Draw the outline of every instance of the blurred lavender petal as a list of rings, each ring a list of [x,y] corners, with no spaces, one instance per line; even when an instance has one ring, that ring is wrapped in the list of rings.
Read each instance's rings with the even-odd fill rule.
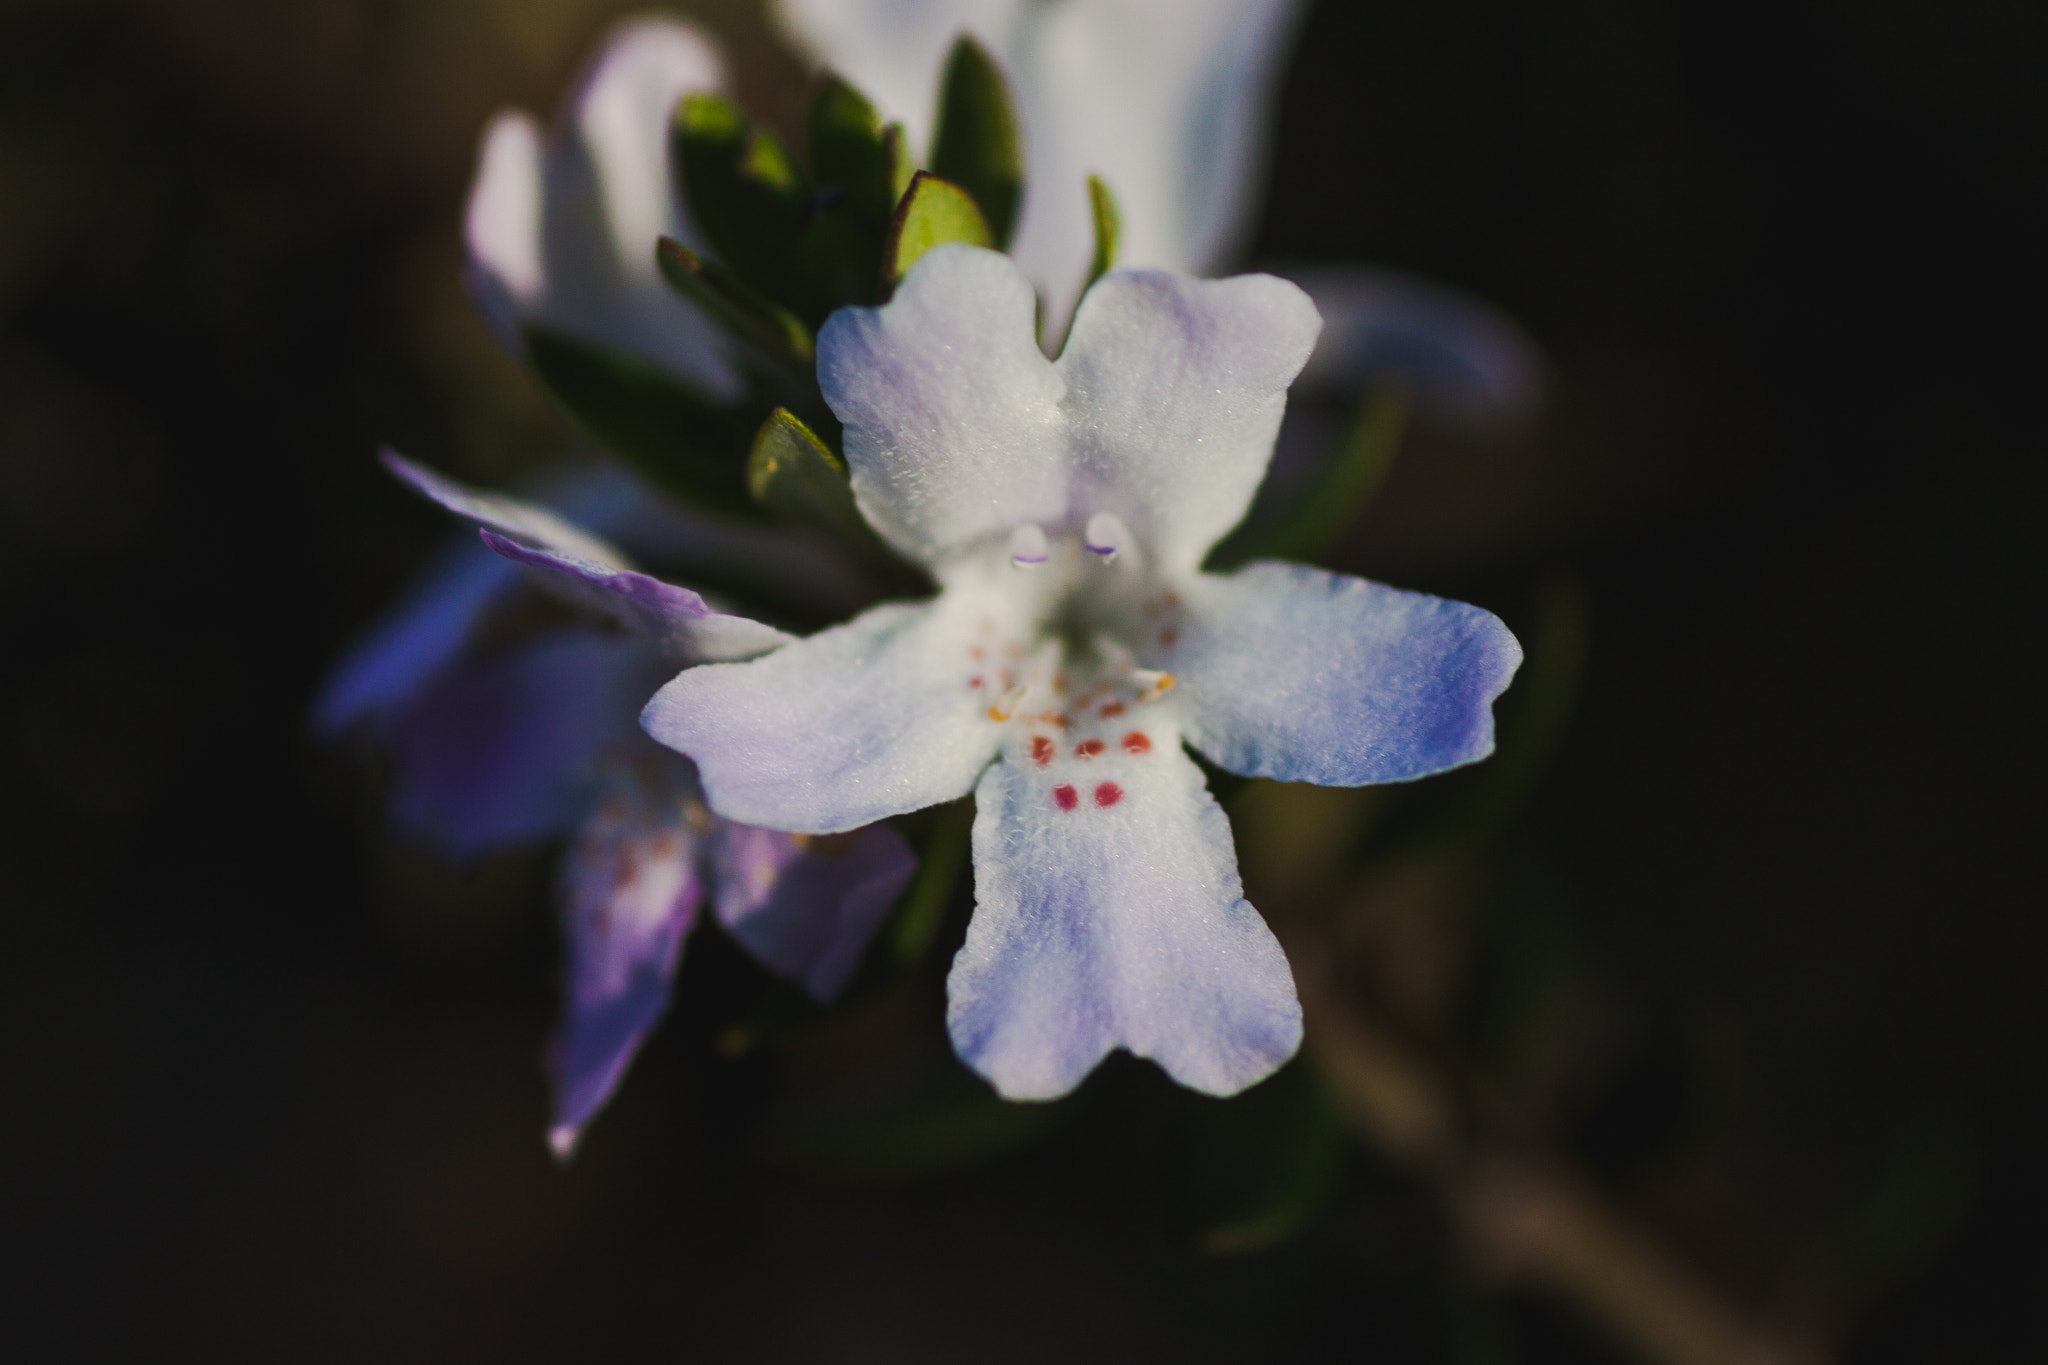
[[[1474,296],[1417,277],[1383,269],[1339,265],[1276,269],[1308,291],[1325,321],[1321,338],[1296,387],[1353,395],[1377,381],[1407,384],[1421,413],[1436,419],[1480,428],[1512,426],[1532,419],[1543,399],[1547,364],[1532,337],[1510,317]]]
[[[917,861],[905,841],[887,824],[877,824],[839,836],[801,837],[726,821],[709,846],[714,907],[719,922],[763,964],[800,983],[821,1004],[836,997],[857,968],[868,943],[911,878]]]
[[[445,548],[423,575],[419,584],[354,645],[329,676],[315,700],[312,722],[318,734],[332,739],[367,718],[405,704],[466,648],[476,622],[520,576],[515,567],[471,542]]]
[[[380,452],[380,460],[396,478],[452,514],[519,541],[556,550],[587,562],[618,568],[629,567],[625,556],[616,548],[539,503],[477,489],[415,464],[388,448]]]
[[[628,629],[644,635],[670,660],[683,664],[751,659],[792,641],[796,637],[744,617],[714,611],[698,593],[642,573],[595,564],[545,548],[530,548],[486,528],[480,532],[483,544],[502,558],[552,576],[580,601]]]
[[[638,744],[635,711],[668,671],[643,641],[576,627],[497,656],[458,663],[439,674],[415,700],[392,718],[395,773],[391,814],[395,825],[461,859],[510,844],[549,837],[572,823],[595,778],[594,760],[604,751]]]
[[[562,1021],[547,1055],[555,1092],[554,1118],[547,1138],[559,1159],[570,1156],[583,1128],[613,1093],[634,1055],[665,1012],[685,936],[693,924],[703,890],[695,867],[696,848],[681,789],[623,774],[583,825],[564,866],[563,909],[567,962]]]

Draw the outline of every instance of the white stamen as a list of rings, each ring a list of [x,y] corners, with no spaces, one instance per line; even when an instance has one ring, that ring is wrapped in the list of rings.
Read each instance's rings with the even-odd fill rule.
[[[1118,554],[1129,542],[1129,533],[1119,518],[1111,513],[1099,512],[1090,517],[1084,529],[1083,540],[1087,549],[1107,563],[1114,561]]]
[[[1046,563],[1049,553],[1047,539],[1042,529],[1035,524],[1027,523],[1017,527],[1013,532],[1010,543],[1012,565],[1021,569],[1038,567]]]

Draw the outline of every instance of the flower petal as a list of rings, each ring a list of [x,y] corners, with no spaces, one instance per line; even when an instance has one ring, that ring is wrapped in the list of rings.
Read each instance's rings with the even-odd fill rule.
[[[1319,325],[1314,306],[1298,287],[1272,276],[1249,275],[1208,282],[1155,271],[1118,271],[1102,279],[1084,298],[1058,368],[1068,385],[1064,403],[1077,473],[1076,516],[1106,511],[1119,515],[1166,572],[1194,569],[1210,546],[1241,519],[1266,470],[1285,405],[1286,390],[1310,353]]]
[[[627,628],[650,636],[667,657],[684,664],[751,659],[786,644],[796,637],[747,618],[713,611],[698,593],[639,572],[600,565],[546,548],[532,548],[485,528],[480,534],[484,544],[502,558],[555,576],[581,600]]]
[[[1508,685],[1521,659],[1520,645],[1496,616],[1476,607],[1297,565],[1262,561],[1226,577],[1203,576],[1192,586],[1185,635],[1173,658],[1191,743],[1230,772],[1341,787],[1413,779],[1484,758],[1494,749],[1492,703]]]
[[[469,857],[509,844],[548,837],[568,826],[587,797],[600,753],[639,741],[632,722],[636,708],[662,676],[663,666],[642,641],[574,628],[496,657],[460,663],[442,672],[412,704],[393,718],[395,773],[391,814],[398,828],[435,843],[453,857]]]
[[[685,935],[692,925],[703,892],[695,868],[695,847],[678,791],[623,782],[585,823],[565,863],[563,917],[567,962],[562,1022],[547,1055],[556,1101],[548,1140],[559,1158],[568,1158],[586,1124],[611,1096],[636,1052],[666,1010]]]
[[[527,543],[546,547],[590,563],[617,568],[627,568],[627,560],[618,550],[545,507],[511,496],[483,491],[438,474],[387,449],[380,453],[380,460],[394,476],[443,509],[500,534]]]
[[[977,788],[973,844],[978,905],[949,977],[948,1025],[958,1054],[1009,1099],[1044,1099],[1067,1093],[1116,1045],[1156,1061],[1183,1085],[1212,1094],[1231,1095],[1266,1076],[1292,1055],[1301,1038],[1301,1015],[1287,963],[1278,942],[1241,892],[1228,822],[1175,737],[1160,730],[1142,755],[1107,754],[1092,761],[1082,782],[1057,768],[1041,772],[1020,752],[991,767]]]
[[[859,965],[867,945],[910,880],[917,863],[904,839],[885,823],[821,839],[724,822],[711,842],[713,901],[718,921],[763,964],[800,984],[822,1004],[835,999]]]
[[[316,733],[332,739],[363,721],[408,703],[464,650],[478,621],[521,577],[514,566],[466,540],[439,555],[414,588],[353,645],[322,686],[313,706],[313,723]]]
[[[818,377],[826,401],[845,426],[845,450],[856,500],[867,519],[897,549],[929,564],[980,538],[1009,532],[1021,522],[1058,520],[1066,511],[1068,470],[1059,439],[1061,382],[1034,342],[1035,301],[1030,285],[1004,256],[955,244],[925,254],[884,308],[845,308],[829,317],[818,338]]]
[[[690,26],[663,19],[641,19],[616,28],[578,81],[565,125],[543,144],[539,131],[524,114],[501,114],[487,131],[466,217],[471,279],[485,311],[503,335],[529,323],[551,326],[658,363],[721,402],[738,396],[742,380],[715,324],[663,286],[654,264],[654,244],[664,234],[700,245],[672,181],[666,147],[669,113],[682,93],[723,87],[721,64],[710,41]]]
[[[1298,0],[1118,0],[1114,3],[1033,6],[1015,59],[1024,110],[1032,192],[1011,251],[1027,274],[1050,289],[1056,315],[1084,278],[1092,249],[1084,182],[1088,174],[1101,174],[1118,198],[1122,221],[1120,256],[1129,265],[1211,274],[1240,248],[1250,229],[1268,146],[1277,81],[1302,5]]]
[[[1393,271],[1344,266],[1326,266],[1287,272],[1307,291],[1325,320],[1322,336],[1300,379],[1300,386],[1353,394],[1371,383],[1393,381],[1408,386],[1420,410],[1439,419],[1483,427],[1515,424],[1532,418],[1542,402],[1546,364],[1535,342],[1513,319],[1479,299],[1423,279]]]
[[[885,606],[748,663],[712,664],[686,670],[658,692],[640,717],[649,735],[695,760],[710,804],[718,814],[738,822],[814,834],[836,833],[958,797],[967,791],[995,751],[997,728],[966,681],[972,618],[982,606],[975,595],[949,592],[932,603]]]

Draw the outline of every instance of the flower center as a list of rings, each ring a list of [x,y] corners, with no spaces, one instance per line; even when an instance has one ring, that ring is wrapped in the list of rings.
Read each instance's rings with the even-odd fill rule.
[[[1116,515],[1097,512],[1077,535],[1049,538],[1038,525],[1022,525],[1008,538],[1007,565],[982,561],[980,586],[1007,609],[981,615],[966,646],[963,677],[991,720],[1004,726],[1004,759],[1043,780],[1044,797],[1055,811],[1076,816],[1127,808],[1142,772],[1176,745],[1179,732],[1169,702],[1177,682],[1171,666],[1181,633],[1182,603],[1177,594],[1145,572],[1135,539]]]

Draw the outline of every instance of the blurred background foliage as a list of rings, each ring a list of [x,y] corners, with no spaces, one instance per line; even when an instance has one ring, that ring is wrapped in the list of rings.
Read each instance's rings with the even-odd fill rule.
[[[1613,1361],[1629,1351],[1528,1258],[1495,1170],[1559,1172],[1747,1320],[1774,1322],[1818,1353],[1856,1362],[2036,1359],[2044,1348],[2042,1001],[2032,929],[2044,592],[2035,176],[2048,141],[2041,11],[2018,5],[1459,0],[1317,5],[1291,60],[1257,261],[1373,260],[1452,281],[1516,313],[1554,361],[1552,404],[1532,430],[1481,439],[1414,425],[1333,565],[1492,606],[1531,646],[1492,764],[1410,790],[1343,792],[1229,784],[1249,891],[1288,940],[1328,1049],[1230,1105],[1179,1092],[1149,1067],[1113,1064],[1061,1105],[1002,1107],[949,1059],[941,1029],[942,967],[961,931],[965,881],[930,886],[828,1028],[713,934],[690,947],[674,1013],[568,1171],[548,1160],[538,1050],[555,1002],[544,852],[455,872],[384,837],[364,774],[305,739],[303,710],[317,676],[446,531],[368,458],[382,440],[467,478],[499,485],[573,447],[577,436],[475,318],[460,288],[458,215],[483,119],[506,103],[549,111],[594,35],[626,7],[603,0],[4,0],[0,8],[0,518],[7,532],[0,749],[6,760],[6,1337],[38,1359],[124,1359],[201,1347],[215,1359],[1222,1360]],[[786,129],[800,116],[803,76],[748,3],[692,7],[729,45],[744,105]]]

